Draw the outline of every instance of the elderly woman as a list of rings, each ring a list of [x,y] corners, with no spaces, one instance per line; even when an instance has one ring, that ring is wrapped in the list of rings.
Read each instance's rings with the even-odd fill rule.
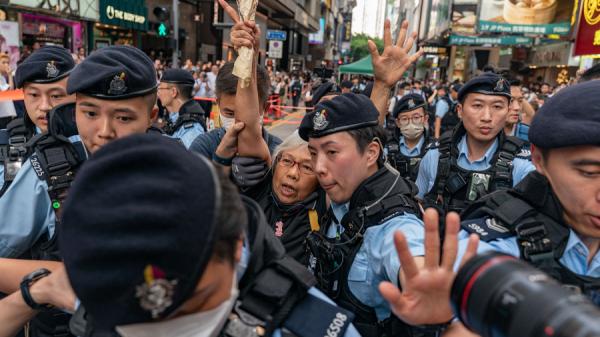
[[[288,254],[301,263],[308,266],[308,254],[305,240],[312,227],[316,229],[318,225],[318,220],[327,210],[325,193],[319,188],[318,182],[312,167],[310,154],[308,148],[308,143],[301,139],[296,131],[285,139],[283,143],[279,145],[274,154],[272,167],[258,184],[252,187],[245,189],[244,193],[258,202],[261,206],[275,234],[282,242]]]

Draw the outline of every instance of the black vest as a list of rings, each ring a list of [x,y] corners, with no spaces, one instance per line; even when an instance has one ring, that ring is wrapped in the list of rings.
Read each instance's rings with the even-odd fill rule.
[[[4,165],[4,184],[0,188],[0,198],[15,178],[23,163],[30,155],[30,149],[26,146],[27,142],[31,139],[34,133],[34,128],[31,123],[22,118],[18,118],[11,121],[5,130],[0,130],[0,165]]]
[[[445,96],[442,99],[448,104],[449,108],[448,112],[444,116],[441,121],[441,133],[454,129],[461,121],[456,110],[457,102],[453,102],[449,97]]]
[[[164,128],[165,133],[171,136],[181,127],[187,128],[191,128],[194,123],[199,123],[202,127],[205,133],[207,129],[206,126],[205,113],[200,104],[193,99],[191,99],[182,105],[179,111],[179,114],[177,119],[174,123],[167,119],[168,121]]]
[[[561,264],[560,259],[563,255],[569,239],[570,227],[565,222],[563,216],[563,208],[553,192],[550,184],[546,178],[537,172],[532,172],[520,183],[514,189],[497,192],[483,198],[466,209],[461,216],[463,220],[461,227],[469,232],[478,234],[484,242],[513,237],[516,237],[520,252],[520,258],[524,260],[553,277],[566,286],[586,294],[596,305],[600,306],[600,278],[594,278],[575,274]]]
[[[470,204],[488,193],[498,190],[503,190],[511,188],[513,183],[512,174],[512,163],[515,157],[521,152],[524,142],[518,138],[505,136],[502,131],[498,137],[498,148],[487,170],[481,171],[469,171],[458,166],[457,162],[459,155],[458,144],[466,132],[460,123],[454,130],[443,135],[440,140],[438,148],[440,153],[436,178],[433,188],[425,196],[424,201],[425,207],[436,207],[443,215],[447,212],[454,211],[459,213]]]
[[[419,206],[414,198],[416,187],[413,183],[403,178],[396,172],[384,167],[360,185],[352,195],[348,212],[341,221],[344,231],[339,238],[326,238],[326,229],[336,221],[331,209],[321,222],[326,225],[320,231],[309,234],[308,243],[312,254],[316,261],[314,271],[321,289],[339,305],[354,312],[356,316],[354,324],[363,337],[382,336],[431,336],[406,325],[394,316],[382,321],[377,318],[374,308],[368,306],[360,302],[352,293],[348,285],[348,275],[357,253],[362,246],[364,233],[370,227],[379,225],[390,219],[406,212],[420,216]]]
[[[435,144],[430,137],[426,129],[424,133],[425,140],[421,147],[418,155],[414,157],[408,157],[401,153],[399,144],[401,135],[399,130],[396,128],[395,134],[386,145],[388,151],[387,156],[391,165],[399,171],[402,176],[415,182],[417,178],[421,160],[430,148]]]
[[[250,199],[244,196],[242,198],[248,214],[248,224],[247,233],[250,246],[250,260],[242,278],[239,283],[239,296],[229,317],[219,336],[226,337],[234,337],[259,336],[258,330],[265,332],[261,336],[271,336],[275,329],[282,328],[284,337],[342,336],[354,318],[352,313],[307,294],[309,288],[316,284],[314,277],[305,267],[287,255],[283,246],[270,229],[260,206]],[[104,332],[95,330],[93,326],[93,318],[86,314],[81,306],[69,324],[73,332],[81,337],[119,337],[115,331]],[[332,323],[334,327],[335,333],[328,333]],[[344,323],[341,327],[338,323]]]
[[[75,104],[66,104],[55,108],[49,113],[48,132],[34,136],[27,145],[31,148],[33,153],[29,159],[39,179],[45,181],[48,186],[48,192],[56,218],[56,226],[52,238],[48,239],[44,235],[34,245],[31,250],[31,258],[35,260],[42,260],[61,261],[57,238],[57,234],[62,215],[62,207],[68,191],[80,166],[86,158],[85,151],[82,144],[74,144],[69,141],[69,137],[77,134],[74,117]],[[68,337],[73,336],[70,332],[68,325],[71,315],[58,310],[50,310],[52,311],[39,313],[30,323],[31,336],[42,337]]]

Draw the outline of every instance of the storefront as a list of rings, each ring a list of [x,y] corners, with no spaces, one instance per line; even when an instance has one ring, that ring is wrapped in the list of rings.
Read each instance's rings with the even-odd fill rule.
[[[144,0],[99,0],[100,22],[95,24],[93,28],[93,47],[96,49],[111,45],[130,45],[140,47],[143,32],[147,31],[149,26],[148,21],[147,9]]]
[[[551,44],[537,46],[533,47],[529,54],[530,74],[528,77],[529,82],[546,82],[554,85],[567,83],[570,78],[574,78],[580,62],[579,57],[573,57],[572,46],[569,42],[560,42]]]

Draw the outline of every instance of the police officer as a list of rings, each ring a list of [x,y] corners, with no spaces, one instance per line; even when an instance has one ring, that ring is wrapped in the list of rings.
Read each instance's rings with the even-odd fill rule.
[[[165,71],[158,88],[158,96],[163,106],[167,109],[169,116],[164,131],[170,136],[181,140],[188,149],[196,137],[206,132],[206,128],[205,113],[199,103],[193,99],[192,92],[195,81],[191,73],[183,69],[169,69]]]
[[[355,324],[362,336],[387,336],[410,334],[410,329],[392,316],[389,307],[378,292],[377,285],[384,279],[398,284],[400,263],[393,253],[392,233],[398,229],[408,235],[412,252],[416,255],[422,255],[423,226],[418,217],[419,208],[414,196],[415,188],[388,164],[384,164],[381,141],[385,136],[385,132],[378,122],[379,112],[365,95],[345,94],[316,105],[315,111],[305,115],[299,129],[300,136],[308,142],[314,171],[320,184],[331,201],[331,206],[326,216],[319,220],[319,231],[313,231],[308,238],[308,243],[315,261],[313,267],[321,289],[341,306],[355,312],[356,316]]]
[[[76,95],[76,105],[63,105],[51,111],[48,132],[38,136],[31,141],[34,152],[0,201],[0,210],[4,225],[0,230],[0,234],[4,240],[0,249],[0,255],[4,257],[16,257],[28,255],[35,260],[60,260],[56,232],[62,216],[62,204],[78,170],[88,153],[93,153],[110,141],[135,133],[144,133],[151,126],[152,110],[156,100],[156,76],[152,62],[141,50],[126,46],[114,46],[94,52],[72,71],[67,84],[67,93]],[[37,320],[32,321],[32,328],[38,335],[55,336],[68,333],[64,317],[55,313],[38,316]],[[15,260],[4,262],[8,278],[15,275],[23,275],[29,264]],[[78,125],[73,125],[74,119]]]
[[[416,183],[419,189],[418,197],[424,201],[426,207],[435,207],[444,212],[453,211],[460,212],[469,204],[492,191],[509,188],[520,182],[527,173],[534,169],[527,152],[522,150],[524,142],[516,138],[506,136],[503,131],[511,98],[509,84],[505,79],[495,73],[484,73],[468,82],[461,90],[458,96],[457,112],[463,121],[450,133],[445,134],[440,140],[437,148],[432,148],[422,159]]]
[[[425,110],[426,103],[421,94],[408,94],[398,101],[394,108],[392,115],[394,119],[396,128],[394,128],[393,134],[386,145],[387,155],[390,162],[401,174],[404,177],[416,182],[419,165],[421,160],[427,151],[434,143],[430,137],[428,130],[428,121],[429,117]]]
[[[30,153],[25,145],[33,136],[47,130],[48,122],[48,113],[53,107],[74,101],[74,96],[66,94],[67,79],[75,64],[69,51],[62,47],[56,46],[45,46],[34,52],[20,64],[16,71],[15,78],[15,84],[17,88],[22,88],[24,92],[24,103],[27,113],[24,117],[13,120],[7,126],[7,130],[0,130],[0,197],[4,193],[15,178],[19,170]]]
[[[463,86],[459,84],[453,84],[450,88],[450,92],[448,96],[448,90],[445,86],[438,89],[438,100],[435,105],[435,115],[434,132],[436,139],[439,139],[442,134],[454,128],[460,121],[460,119],[457,113],[458,93]]]
[[[600,100],[597,93],[600,88],[600,81],[592,81],[565,88],[555,95],[537,112],[530,129],[530,137],[532,145],[532,159],[537,171],[531,173],[515,188],[494,193],[484,197],[465,210],[461,215],[462,220],[458,256],[469,255],[465,238],[468,234],[480,236],[479,252],[497,251],[512,255],[530,263],[569,287],[585,294],[598,305],[598,292],[600,288],[600,261],[599,257],[600,225],[600,135],[597,131],[600,126]],[[427,312],[439,306],[449,307],[449,287],[446,294],[436,293],[437,301],[430,295],[436,292],[431,286],[421,287],[421,293],[412,299],[421,303],[427,303],[424,308],[413,308],[423,319],[427,317]],[[472,336],[456,323],[458,327],[452,336]],[[451,243],[446,239],[445,248],[456,247],[456,235]],[[451,284],[454,274],[445,272],[446,282]],[[440,280],[436,277],[428,280],[434,282]]]
[[[314,279],[306,269],[285,255],[283,248],[268,228],[258,205],[247,199],[242,199],[224,174],[206,160],[192,153],[170,138],[153,135],[134,135],[114,142],[99,150],[80,172],[67,203],[60,238],[67,273],[74,292],[81,304],[71,324],[83,336],[257,336],[359,336],[351,324],[352,314],[334,304],[312,286]],[[43,305],[35,300],[52,301],[57,295],[44,295],[40,288],[54,276],[43,270],[37,272],[38,281],[31,281],[23,291],[34,305]],[[62,297],[71,299],[67,305],[73,310],[73,296],[66,291]],[[165,206],[164,198],[173,201]],[[122,181],[136,182],[133,186]]]

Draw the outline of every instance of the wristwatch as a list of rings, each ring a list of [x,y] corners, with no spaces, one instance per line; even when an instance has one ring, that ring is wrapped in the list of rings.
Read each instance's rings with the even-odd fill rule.
[[[33,309],[39,311],[45,311],[55,308],[49,304],[40,304],[36,303],[31,295],[30,291],[30,287],[36,282],[40,279],[47,276],[51,274],[49,270],[44,268],[40,268],[29,274],[25,276],[21,282],[20,287],[21,293],[24,300],[27,305]]]

